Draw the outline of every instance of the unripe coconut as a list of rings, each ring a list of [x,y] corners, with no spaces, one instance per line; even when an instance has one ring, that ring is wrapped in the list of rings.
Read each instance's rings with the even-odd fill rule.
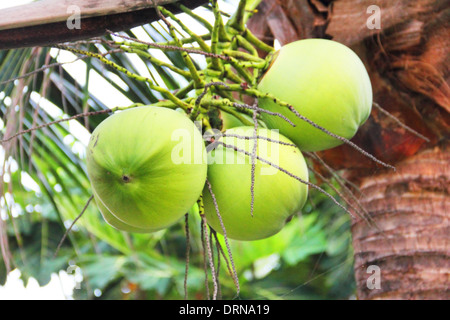
[[[269,68],[259,82],[258,89],[265,93],[270,93],[278,99],[292,105],[300,114],[336,135],[349,139],[353,137],[361,125],[366,121],[370,114],[372,106],[372,92],[371,83],[367,72],[360,58],[349,48],[337,42],[323,39],[306,39],[293,42],[283,46],[275,56]],[[277,128],[281,133],[289,138],[303,151],[318,151],[341,145],[342,141],[332,137],[299,118],[285,107],[280,106],[272,99],[264,98],[259,100],[259,107],[274,112],[278,112],[289,118],[296,126],[294,127],[279,117],[262,113],[261,115],[269,128]]]
[[[224,136],[217,140],[238,149],[227,148],[220,144],[208,154],[208,180],[211,185],[226,232],[227,237],[238,240],[254,240],[266,238],[279,232],[288,220],[302,208],[307,198],[308,190],[307,185],[279,170],[273,166],[255,158],[254,193],[253,216],[251,209],[251,177],[252,163],[251,156],[255,139],[248,140],[225,135],[233,135],[253,137],[254,127],[238,127],[226,131]],[[308,170],[301,152],[291,141],[274,130],[259,128],[256,135],[289,144],[291,145],[286,145],[261,139],[257,139],[257,156],[289,172],[299,178],[308,181]],[[219,233],[223,232],[208,186],[204,188],[203,194],[205,213],[209,225]],[[249,154],[238,151],[243,150]]]
[[[178,221],[192,206],[201,194],[206,178],[207,167],[204,143],[200,132],[192,122],[185,115],[170,109],[151,106],[134,108],[114,114],[102,122],[93,132],[87,150],[87,166],[89,179],[97,197],[113,217],[129,226],[143,230],[156,231],[167,227]]]

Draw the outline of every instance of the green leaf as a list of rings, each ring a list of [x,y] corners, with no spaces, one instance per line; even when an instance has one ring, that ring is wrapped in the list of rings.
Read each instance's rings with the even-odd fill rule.
[[[123,266],[126,262],[127,258],[123,256],[107,256],[103,255],[101,257],[94,255],[85,255],[75,262],[76,264],[82,268],[83,277],[86,277],[93,288],[103,289],[110,283],[121,277],[121,270]]]

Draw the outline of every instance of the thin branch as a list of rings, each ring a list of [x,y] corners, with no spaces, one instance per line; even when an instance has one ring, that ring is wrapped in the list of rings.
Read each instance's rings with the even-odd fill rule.
[[[335,134],[317,124],[311,120],[302,115],[291,105],[290,106],[289,104],[288,109],[296,115],[300,119],[305,121],[314,127],[320,130],[328,135],[345,143],[349,145],[365,156],[369,158],[373,161],[385,167],[392,168],[395,172],[396,168],[395,167],[384,162],[378,159],[372,155],[361,148],[351,141],[345,138]]]
[[[1,254],[5,267],[7,274],[11,271],[11,265],[12,257],[11,252],[9,248],[8,237],[6,231],[6,221],[1,218],[0,216],[0,248]],[[3,174],[2,173],[1,178],[3,178]]]
[[[67,62],[48,64],[50,65],[45,65],[40,68],[35,70],[13,78],[0,82],[0,85],[9,84],[7,83],[13,82],[20,79],[26,78],[28,77],[44,71],[51,68],[61,66],[65,64],[68,64],[73,63],[79,60],[87,58],[89,56],[80,56],[82,57],[77,57],[75,60]]]
[[[204,82],[203,78],[199,75],[198,71],[191,58],[187,52],[181,51],[181,55],[184,62],[187,68],[189,69],[195,88],[199,88],[203,86]],[[161,11],[162,7],[157,6],[154,0],[151,0],[155,6],[156,11],[161,20],[165,23],[169,30],[169,32],[178,47],[182,47],[182,43],[177,36],[175,29],[171,23],[167,19]]]
[[[119,47],[124,51],[130,53],[134,53],[138,55],[142,56],[147,59],[151,63],[158,66],[165,67],[176,73],[177,73],[188,79],[192,77],[191,76],[190,72],[181,69],[169,63],[167,63],[156,58],[152,56],[149,52],[139,49],[122,45]]]
[[[226,255],[218,238],[217,234],[218,233],[214,231],[213,234],[215,238],[217,248],[221,255],[224,259],[226,263],[227,269],[229,273],[230,276],[233,276],[233,272],[231,268],[230,263]]]
[[[205,278],[205,291],[207,299],[210,300],[209,286],[208,275],[208,271],[206,255],[206,249],[204,233],[204,224],[202,218],[200,222],[201,232],[201,240],[203,252],[203,266]]]
[[[246,28],[242,34],[243,37],[252,44],[259,49],[265,51],[269,53],[274,52],[275,50],[272,46],[268,45],[261,40],[257,37],[247,28]]]
[[[226,229],[223,222],[222,218],[220,214],[216,198],[211,185],[208,179],[207,178],[206,182],[209,192],[212,198],[216,213],[220,223],[224,238],[225,244],[227,248],[228,253],[233,272],[233,274],[232,272],[234,282],[237,290],[237,294],[235,295],[239,296],[240,288],[238,276],[235,267],[230,246],[229,243],[226,233]]]
[[[251,193],[251,215],[253,218],[254,207],[254,203],[255,197],[254,193],[255,183],[255,179],[256,161],[255,161],[257,154],[257,150],[258,140],[256,139],[257,135],[258,126],[257,115],[257,110],[253,110],[253,117],[252,117],[254,125],[253,136],[254,141],[251,156],[251,189],[250,187]]]
[[[189,36],[195,39],[195,40],[203,51],[208,52],[212,51],[211,50],[211,49],[202,38],[202,37],[198,35],[193,32],[179,19],[171,12],[162,7],[159,9],[166,15],[176,22]],[[177,44],[182,46],[181,39],[180,39]]]
[[[394,122],[407,131],[420,138],[426,141],[426,142],[430,142],[430,139],[429,139],[415,130],[403,123],[403,122],[393,115],[386,110],[381,107],[378,103],[374,102],[373,101],[373,106],[379,111],[394,121]]]
[[[62,122],[73,120],[82,117],[92,116],[101,114],[110,113],[119,110],[124,109],[120,107],[116,107],[116,108],[100,110],[101,111],[95,111],[78,114],[67,118],[60,119],[47,123],[25,130],[18,132],[15,134],[9,137],[2,140],[0,140],[0,143],[3,144],[12,140],[24,134],[37,130],[56,124]]]
[[[182,4],[177,4],[178,8],[196,20],[201,24],[210,32],[212,31],[213,27],[208,20],[194,13],[193,11]]]
[[[348,184],[352,187],[362,195],[360,188],[356,185],[347,179],[335,172],[335,170],[328,165],[316,152],[303,152],[305,155],[318,161],[323,166],[324,166],[327,171],[334,176],[336,180],[340,185],[342,188],[346,190],[349,194],[353,194],[352,189],[351,191],[347,185]]]
[[[185,224],[186,244],[186,255],[185,253],[186,259],[185,271],[184,286],[184,295],[186,301],[188,298],[188,293],[187,284],[189,267],[190,253],[190,237],[188,219],[188,215],[186,212],[185,217]]]
[[[237,8],[235,13],[228,22],[228,26],[233,28],[239,32],[243,32],[245,28],[245,22],[244,18],[247,2],[247,0],[240,0],[240,1]]]
[[[234,137],[240,139],[249,140],[256,139],[261,140],[265,140],[269,142],[277,143],[281,145],[284,145],[293,147],[297,148],[298,147],[294,144],[285,142],[278,140],[273,139],[263,136],[258,135],[254,136],[242,136],[242,135],[227,133],[225,132],[221,135],[224,137]]]
[[[276,103],[281,107],[287,108],[298,118],[305,121],[309,124],[325,133],[330,136],[347,144],[365,156],[369,158],[373,161],[383,166],[391,169],[396,170],[394,166],[388,164],[378,159],[358,146],[356,144],[345,138],[335,134],[302,115],[290,104],[283,101],[268,93],[263,93],[258,90],[251,88],[244,88],[238,85],[230,85],[230,90],[242,92],[251,96],[258,98],[264,98],[272,100]]]
[[[351,190],[347,187],[346,182],[351,184],[351,183],[339,175],[335,173],[331,167],[322,159],[315,153],[305,152],[305,156],[306,155],[320,162],[335,178],[337,182],[341,187],[350,197],[354,202],[359,207],[362,212],[361,215],[357,215],[364,220],[368,225],[376,229],[386,238],[384,233],[373,219],[370,214]],[[326,181],[325,177],[321,176],[323,180]],[[352,184],[358,191],[360,190]]]
[[[311,167],[309,167],[309,171],[310,169],[315,175],[326,183],[345,203],[352,208],[357,215],[363,219],[366,220],[366,219],[362,213],[360,213],[358,209],[349,201],[347,199],[336,187],[334,187],[331,181],[325,177],[319,172],[313,168]]]
[[[227,88],[228,88],[228,85],[226,83],[216,81],[218,82],[212,82],[205,84],[204,89],[198,96],[195,101],[194,107],[191,113],[191,117],[190,115],[191,120],[195,120],[198,115],[199,110],[201,101],[207,93],[208,89],[209,89],[213,86],[223,86]]]
[[[77,216],[70,226],[66,231],[59,243],[54,254],[54,257],[56,257],[61,247],[67,236],[72,229],[75,224],[81,217],[84,213],[88,207],[90,203],[94,197],[95,196],[91,195],[80,214]]]
[[[241,108],[246,109],[256,110],[259,112],[265,113],[271,115],[276,116],[281,118],[290,124],[291,126],[296,127],[296,126],[293,122],[283,115],[281,113],[273,112],[260,108],[257,106],[251,106],[247,104],[239,103],[233,103],[232,105],[237,108]]]
[[[212,82],[208,83],[204,86],[204,88],[203,92],[199,94],[195,101],[195,105],[199,105],[201,101],[206,94],[209,88],[213,86],[224,86],[225,88],[229,88],[229,87],[226,83],[217,81],[216,82]]]
[[[217,253],[217,262],[216,273],[216,277],[218,280],[220,276],[221,260],[221,249],[220,244],[218,241],[218,239],[216,231],[211,228],[210,227],[211,235],[213,235],[215,240]],[[218,296],[219,300],[220,300],[222,296],[221,289],[220,281],[218,281]],[[212,239],[211,242],[212,244]]]
[[[213,106],[225,112],[226,113],[230,114],[238,119],[243,124],[247,126],[249,126],[253,125],[252,122],[247,119],[248,118],[243,117],[242,113],[239,112],[229,107],[228,105],[219,103],[218,104],[214,103],[217,101],[215,100],[209,100],[208,103],[209,106]]]
[[[66,50],[73,53],[87,55],[99,59],[103,63],[125,74],[129,77],[138,81],[146,82],[151,89],[156,91],[160,93],[185,111],[186,111],[191,107],[183,101],[176,97],[173,93],[166,89],[158,86],[154,84],[152,80],[146,77],[134,73],[112,61],[107,59],[100,54],[88,51],[58,45],[54,47],[56,48]]]
[[[215,54],[219,54],[219,49],[218,47],[220,38],[219,33],[220,35],[220,30],[223,25],[222,17],[221,17],[218,6],[217,1],[212,1],[211,3],[214,16],[214,23],[213,28],[210,33],[211,33],[211,52]],[[218,71],[222,71],[223,69],[223,65],[219,59],[214,57],[211,61],[211,68]]]
[[[260,156],[256,155],[256,159],[269,165],[297,180],[304,184],[305,184],[315,189],[324,194],[328,197],[337,205],[342,209],[353,217],[352,213],[341,204],[330,194],[318,186],[308,181],[304,180],[288,171],[269,161],[260,157]],[[222,145],[227,148],[231,148],[237,152],[241,152],[250,157],[251,153],[248,152],[235,146],[227,144],[221,141],[214,141],[217,143]]]
[[[214,263],[212,256],[212,252],[211,245],[208,233],[208,226],[204,213],[203,199],[201,194],[200,197],[198,201],[199,203],[199,213],[201,218],[203,231],[203,235],[206,247],[206,251],[208,255],[209,264],[211,269],[211,273],[213,284],[213,300],[216,300],[217,296],[218,285],[217,284],[217,279],[215,270]]]
[[[114,36],[118,37],[145,45],[149,48],[156,48],[169,51],[183,51],[189,53],[203,55],[209,57],[217,58],[228,61],[232,58],[222,55],[209,52],[205,52],[200,50],[192,49],[181,47],[169,45],[164,45],[156,43],[152,43],[144,41],[138,39],[115,33],[111,31],[107,30],[107,32]],[[120,45],[125,43],[116,42],[116,44]],[[126,44],[133,46],[132,42]]]

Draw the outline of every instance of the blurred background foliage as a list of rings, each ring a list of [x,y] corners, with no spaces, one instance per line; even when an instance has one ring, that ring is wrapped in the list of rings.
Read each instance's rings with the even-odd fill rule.
[[[117,231],[104,222],[94,202],[90,204],[55,256],[56,249],[65,232],[80,213],[91,195],[89,182],[87,178],[84,151],[90,133],[108,115],[104,114],[60,123],[23,135],[0,148],[1,195],[2,251],[0,258],[0,286],[6,282],[7,270],[19,269],[25,286],[31,276],[42,285],[48,284],[52,274],[62,271],[82,275],[82,281],[72,295],[74,299],[183,299],[186,262],[186,235],[183,221],[166,230],[151,234],[134,234]],[[234,263],[239,277],[240,295],[236,298],[236,287],[222,260],[220,271],[220,296],[224,299],[345,299],[353,297],[355,288],[351,247],[350,218],[323,194],[311,189],[309,200],[299,215],[292,219],[280,233],[268,239],[250,242],[230,241]],[[2,136],[88,111],[104,110],[115,106],[100,94],[108,87],[115,101],[149,104],[156,102],[160,96],[148,88],[147,84],[131,79],[91,58],[81,58],[49,48],[28,48],[0,52],[0,125]],[[204,260],[199,217],[191,214],[189,218],[190,246],[189,269],[187,283],[188,299],[206,299]],[[155,77],[160,85],[173,91],[186,85],[187,80],[163,67],[156,67],[137,55],[120,52],[111,52],[108,58],[131,71]],[[153,42],[168,42],[172,38],[158,21],[126,32],[130,36]],[[179,53],[164,53],[151,49],[149,53],[187,70]],[[88,43],[80,48],[103,51],[108,50],[101,44]],[[236,7],[236,1],[220,2],[225,12]],[[211,18],[210,8],[198,8],[196,13]],[[198,25],[199,34],[207,36],[208,31]],[[206,63],[199,57],[194,57],[200,68]],[[77,69],[79,77],[68,69],[72,64]],[[182,19],[193,24],[187,15],[180,15]],[[213,289],[208,269],[209,291]],[[334,195],[332,188],[324,186],[325,190]],[[53,66],[39,72],[42,66]]]

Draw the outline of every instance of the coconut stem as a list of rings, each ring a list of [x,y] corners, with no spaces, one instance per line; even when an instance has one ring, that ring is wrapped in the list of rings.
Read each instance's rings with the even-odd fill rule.
[[[254,141],[253,142],[253,146],[251,156],[251,209],[251,215],[253,218],[254,207],[254,203],[255,197],[254,193],[255,183],[255,177],[256,161],[255,161],[257,154],[257,150],[258,140],[256,139],[257,135],[258,126],[257,115],[257,110],[254,109],[253,112],[253,117],[252,117],[254,125],[253,136]]]
[[[194,87],[201,88],[204,84],[204,80],[200,76],[197,69],[188,53],[184,51],[181,51],[181,55],[189,71],[194,82]],[[171,36],[175,41],[176,45],[181,48],[183,44],[179,39],[176,34],[175,29],[171,23],[169,22],[161,11],[165,8],[155,5],[155,9],[160,18],[162,19],[168,28]]]
[[[212,31],[213,27],[210,23],[209,21],[198,15],[193,12],[193,11],[182,4],[179,4],[177,3],[178,8],[188,15],[196,20],[201,24],[210,32]]]
[[[350,211],[347,209],[341,204],[330,194],[318,186],[308,181],[306,181],[284,169],[273,163],[256,155],[256,159],[269,165],[272,166],[280,171],[301,182],[302,183],[307,185],[315,189],[324,194],[328,197],[337,205],[346,212],[351,215],[352,215]],[[251,153],[248,152],[235,146],[227,144],[221,141],[216,141],[216,143],[220,144],[227,148],[231,148],[237,152],[239,152],[243,153],[248,156],[251,157]]]
[[[297,148],[298,147],[294,144],[285,142],[278,140],[273,139],[263,136],[258,135],[254,136],[245,136],[234,134],[226,133],[226,132],[221,135],[224,137],[235,137],[235,138],[248,140],[255,139],[265,140],[269,142],[277,143],[281,145],[284,145],[293,147]]]
[[[229,90],[241,92],[248,95],[252,96],[258,99],[269,99],[277,103],[281,107],[286,108],[292,112],[296,117],[306,122],[316,128],[320,130],[330,136],[341,141],[346,144],[347,144],[359,152],[373,161],[385,167],[395,170],[395,167],[380,160],[375,157],[358,146],[354,143],[347,139],[333,133],[304,116],[302,115],[290,104],[277,98],[271,94],[262,92],[256,89],[252,88],[245,88],[239,85],[235,85],[231,84],[229,87]]]
[[[217,279],[215,270],[214,263],[212,256],[212,252],[210,239],[208,233],[208,226],[204,213],[204,212],[203,198],[201,194],[198,200],[199,212],[201,218],[203,231],[203,235],[205,243],[205,246],[206,252],[208,256],[209,265],[211,270],[211,274],[213,283],[213,300],[216,300],[217,296],[218,288]]]
[[[184,288],[184,295],[186,301],[188,298],[188,293],[187,284],[189,267],[190,253],[190,239],[189,224],[188,220],[189,216],[187,212],[185,215],[185,227],[186,245],[186,249],[185,258],[186,256],[185,269]]]
[[[373,101],[373,106],[379,111],[383,114],[391,119],[395,122],[401,127],[418,137],[426,141],[426,142],[430,142],[430,139],[429,139],[415,130],[403,123],[403,122],[393,115],[386,110],[381,107],[378,103],[374,102]]]
[[[100,54],[87,51],[64,46],[55,46],[56,48],[66,50],[74,53],[81,54],[96,58],[103,62],[105,64],[117,70],[126,74],[127,76],[136,80],[148,83],[149,87],[154,90],[161,93],[168,99],[184,110],[186,111],[191,107],[183,101],[178,98],[171,92],[168,89],[160,87],[154,84],[152,80],[148,78],[131,72],[127,69],[119,65],[114,62],[107,59]]]
[[[76,223],[82,216],[88,207],[90,203],[94,197],[95,196],[91,195],[81,212],[74,220],[68,229],[67,229],[59,243],[55,251],[54,256],[55,257],[56,257],[63,243],[71,230]]]
[[[207,178],[206,182],[209,192],[213,201],[213,202],[218,219],[221,226],[222,232],[224,236],[225,245],[226,245],[229,257],[233,272],[233,278],[237,291],[237,296],[239,295],[240,289],[239,280],[237,274],[232,256],[232,252],[229,243],[226,233],[226,229],[222,219],[214,192],[213,192],[211,184]]]

